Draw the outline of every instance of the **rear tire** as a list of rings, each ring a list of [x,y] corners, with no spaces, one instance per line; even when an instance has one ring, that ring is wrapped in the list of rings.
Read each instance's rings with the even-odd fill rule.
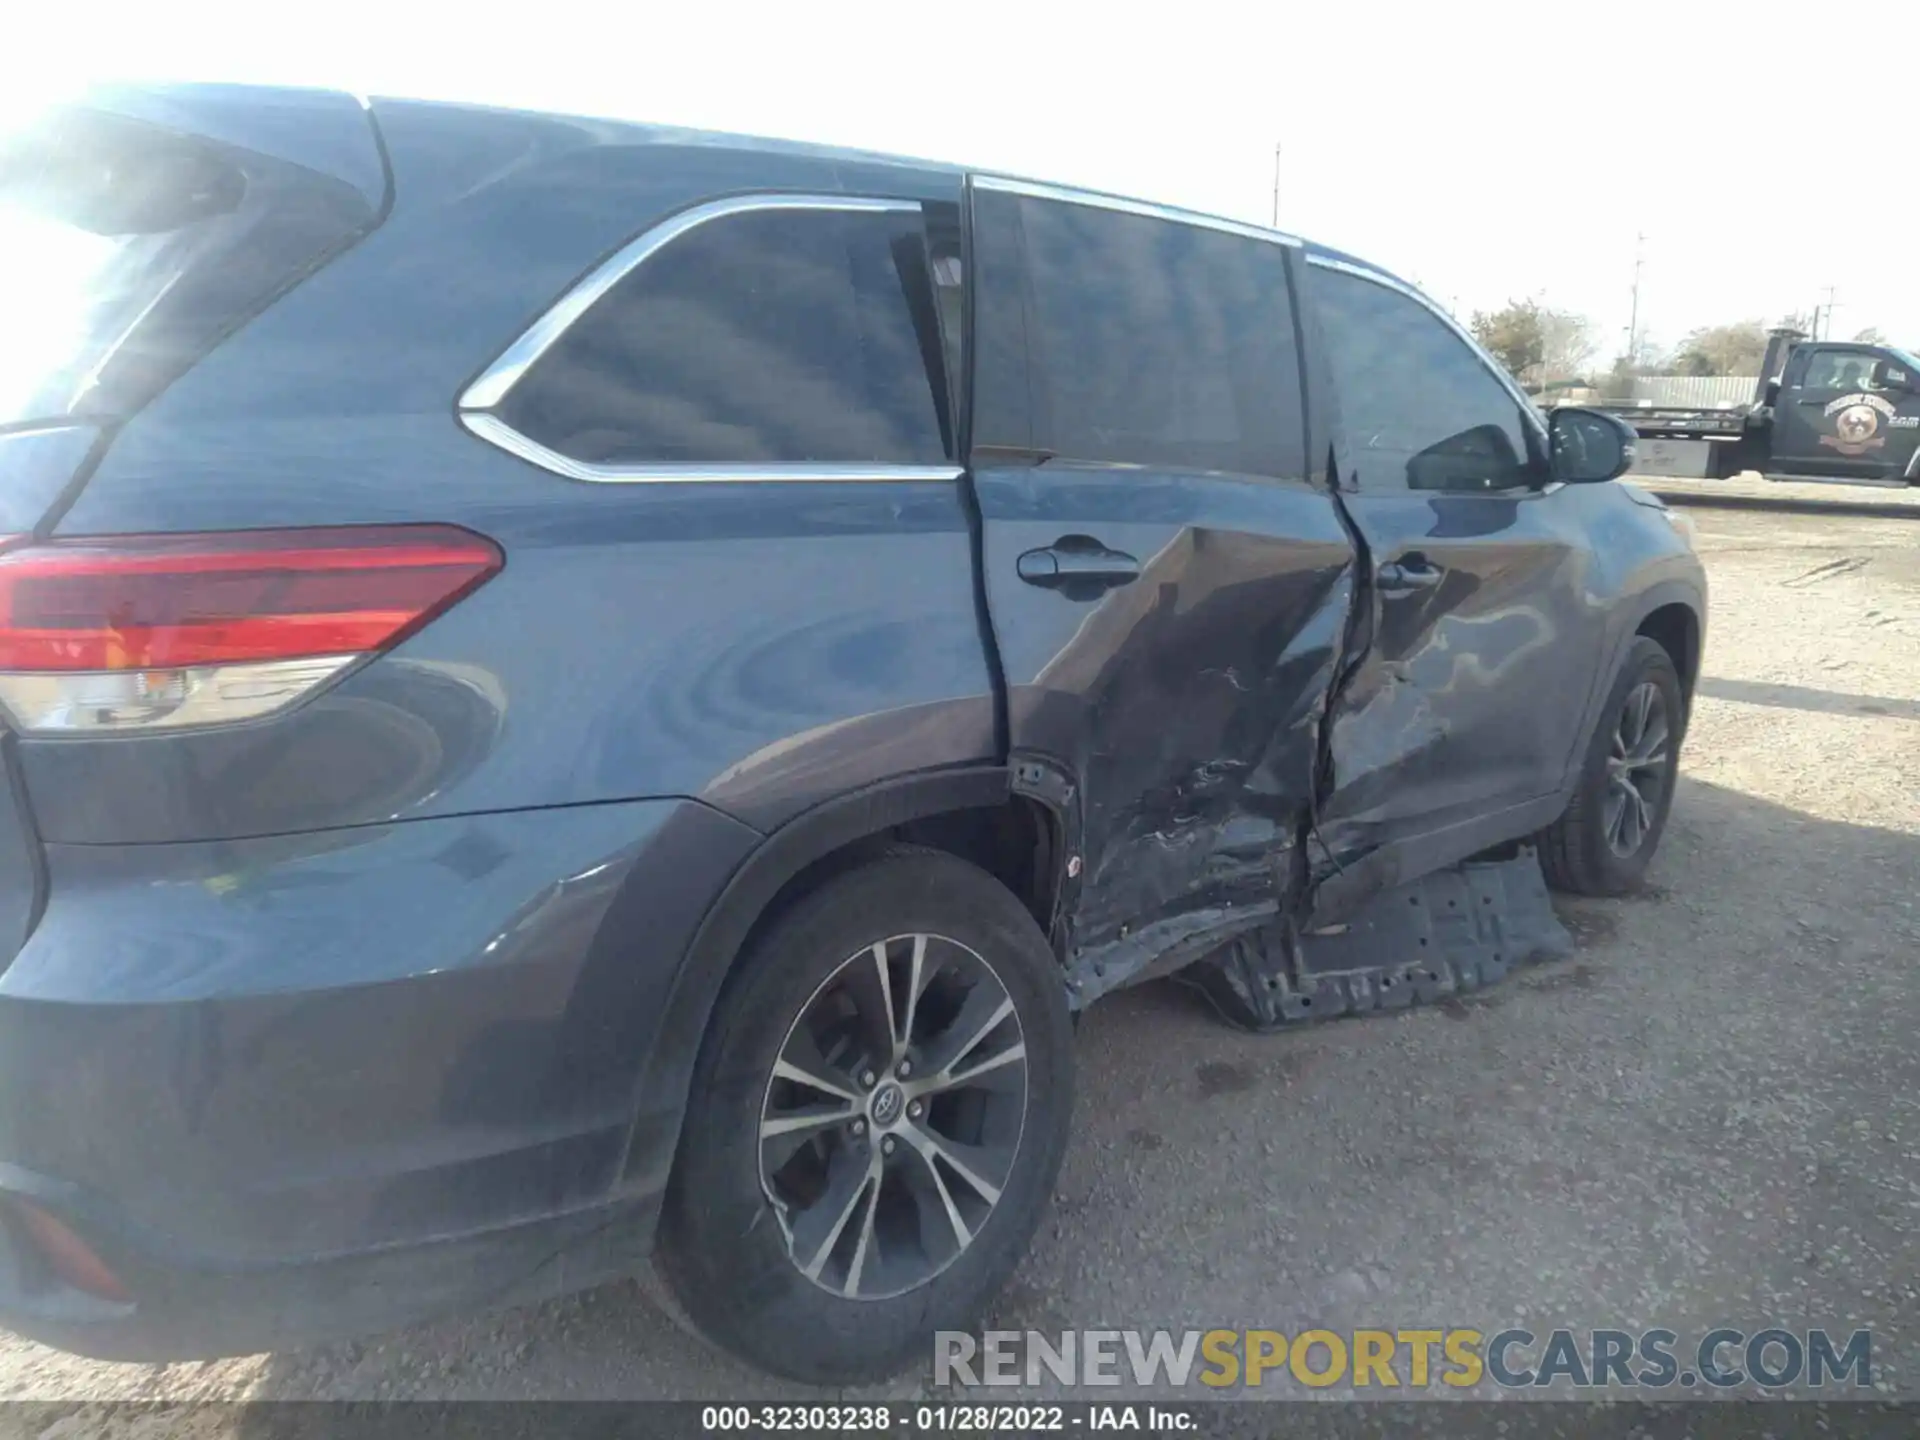
[[[1635,639],[1609,693],[1566,812],[1539,837],[1542,866],[1549,884],[1559,891],[1596,896],[1618,896],[1639,888],[1659,843],[1671,807],[1686,716],[1685,701],[1673,660],[1657,641],[1643,635]]]
[[[663,1216],[659,1265],[688,1316],[707,1338],[768,1371],[813,1384],[850,1384],[887,1378],[928,1354],[932,1331],[970,1327],[1023,1257],[1053,1191],[1071,1120],[1073,1032],[1057,960],[1031,915],[1011,893],[974,865],[937,851],[899,850],[834,878],[783,915],[753,942],[719,1001],[695,1071],[681,1145]]]

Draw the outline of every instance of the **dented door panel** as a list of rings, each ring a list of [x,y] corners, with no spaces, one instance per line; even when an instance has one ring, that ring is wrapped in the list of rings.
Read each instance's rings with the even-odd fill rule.
[[[1571,763],[1613,599],[1593,569],[1580,503],[1571,488],[1512,497],[1477,495],[1354,494],[1343,497],[1370,551],[1375,572],[1414,558],[1439,574],[1432,586],[1388,593],[1372,585],[1367,595],[1369,638],[1334,706],[1329,737],[1334,786],[1322,814],[1322,836],[1333,859],[1344,864],[1382,844],[1520,806],[1559,789]]]
[[[1327,493],[1307,483],[1105,469],[1056,461],[1037,468],[981,469],[974,476],[985,521],[987,596],[1007,684],[1010,737],[1016,755],[1043,756],[1077,779],[1072,803],[1083,867],[1068,883],[1070,977],[1081,1001],[1276,914],[1304,859],[1299,848],[1310,816],[1323,722],[1352,601],[1355,551]],[[1018,557],[1077,533],[1139,558],[1139,577],[1094,596],[1076,596],[1022,582]]]
[[[1310,908],[1314,923],[1342,920],[1373,893],[1535,830],[1550,820],[1584,735],[1584,718],[1624,585],[1619,562],[1636,563],[1638,546],[1628,540],[1612,558],[1597,530],[1622,499],[1614,487],[1549,484],[1544,425],[1498,368],[1451,319],[1400,282],[1339,257],[1318,255],[1306,266],[1308,375],[1328,430],[1340,503],[1361,554],[1362,576],[1342,674],[1329,714],[1326,789],[1319,812]]]

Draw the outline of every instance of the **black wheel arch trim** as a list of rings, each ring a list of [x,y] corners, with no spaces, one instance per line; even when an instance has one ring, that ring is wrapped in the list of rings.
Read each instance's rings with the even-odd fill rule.
[[[1672,579],[1659,582],[1638,593],[1630,604],[1622,606],[1619,612],[1625,618],[1613,639],[1608,663],[1597,671],[1588,701],[1578,746],[1573,750],[1562,786],[1563,794],[1569,798],[1578,780],[1596,728],[1603,722],[1606,704],[1619,671],[1647,619],[1660,610],[1676,603],[1685,606],[1694,616],[1696,654],[1692,657],[1695,674],[1685,673],[1685,657],[1673,656],[1689,711],[1682,718],[1683,730],[1690,717],[1691,701],[1698,669],[1703,660],[1706,636],[1706,608],[1703,588],[1686,579]]]
[[[637,1088],[633,1124],[619,1169],[618,1189],[626,1193],[663,1191],[678,1143],[694,1067],[712,1014],[728,975],[755,925],[788,882],[816,862],[848,846],[903,824],[958,810],[990,808],[1006,804],[1012,793],[1010,771],[1003,765],[987,764],[944,769],[894,778],[820,803],[780,826],[742,860],[709,909],[679,963],[664,1013]]]
[[[1705,595],[1700,587],[1687,580],[1675,579],[1661,582],[1640,593],[1623,613],[1631,617],[1615,640],[1612,662],[1595,697],[1595,716],[1634,639],[1648,618],[1658,611],[1676,604],[1684,606],[1693,616],[1695,627],[1695,652],[1691,659],[1693,674],[1687,671],[1688,657],[1672,656],[1684,690],[1691,696],[1704,655],[1707,618]]]

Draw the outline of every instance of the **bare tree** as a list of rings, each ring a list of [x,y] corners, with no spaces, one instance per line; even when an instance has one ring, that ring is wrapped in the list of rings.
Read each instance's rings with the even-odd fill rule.
[[[1600,377],[1599,386],[1609,399],[1632,399],[1634,380],[1639,376],[1656,373],[1665,367],[1661,364],[1658,345],[1650,336],[1643,334],[1638,337],[1637,347],[1630,353],[1623,353],[1615,357],[1604,377]]]
[[[1681,342],[1667,362],[1672,373],[1697,376],[1758,375],[1769,342],[1765,325],[1759,319],[1696,329]]]
[[[1884,346],[1890,343],[1884,333],[1876,327],[1869,326],[1853,336],[1853,343],[1869,345]]]
[[[1541,362],[1542,380],[1549,381],[1568,379],[1583,374],[1597,351],[1597,343],[1592,322],[1583,315],[1545,309],[1542,313],[1543,355]]]

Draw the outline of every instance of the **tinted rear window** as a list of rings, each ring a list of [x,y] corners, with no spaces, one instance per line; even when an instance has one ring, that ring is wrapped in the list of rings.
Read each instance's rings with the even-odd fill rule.
[[[1031,352],[1037,383],[1036,445],[1064,457],[1168,468],[1292,476],[1303,474],[1305,461],[1296,339],[1281,247],[1177,222],[1046,200],[1024,199],[1020,207],[1031,290]]]
[[[498,409],[502,419],[521,433],[573,459],[602,464],[788,462],[938,464],[946,459],[932,372],[938,365],[937,321],[932,313],[920,213],[768,210],[721,216],[684,233],[639,265],[541,357]]]
[[[0,425],[75,417],[119,417],[134,411],[274,297],[370,228],[378,216],[366,196],[349,183],[252,151],[94,109],[58,109],[0,140],[0,304],[10,330],[0,356]]]

